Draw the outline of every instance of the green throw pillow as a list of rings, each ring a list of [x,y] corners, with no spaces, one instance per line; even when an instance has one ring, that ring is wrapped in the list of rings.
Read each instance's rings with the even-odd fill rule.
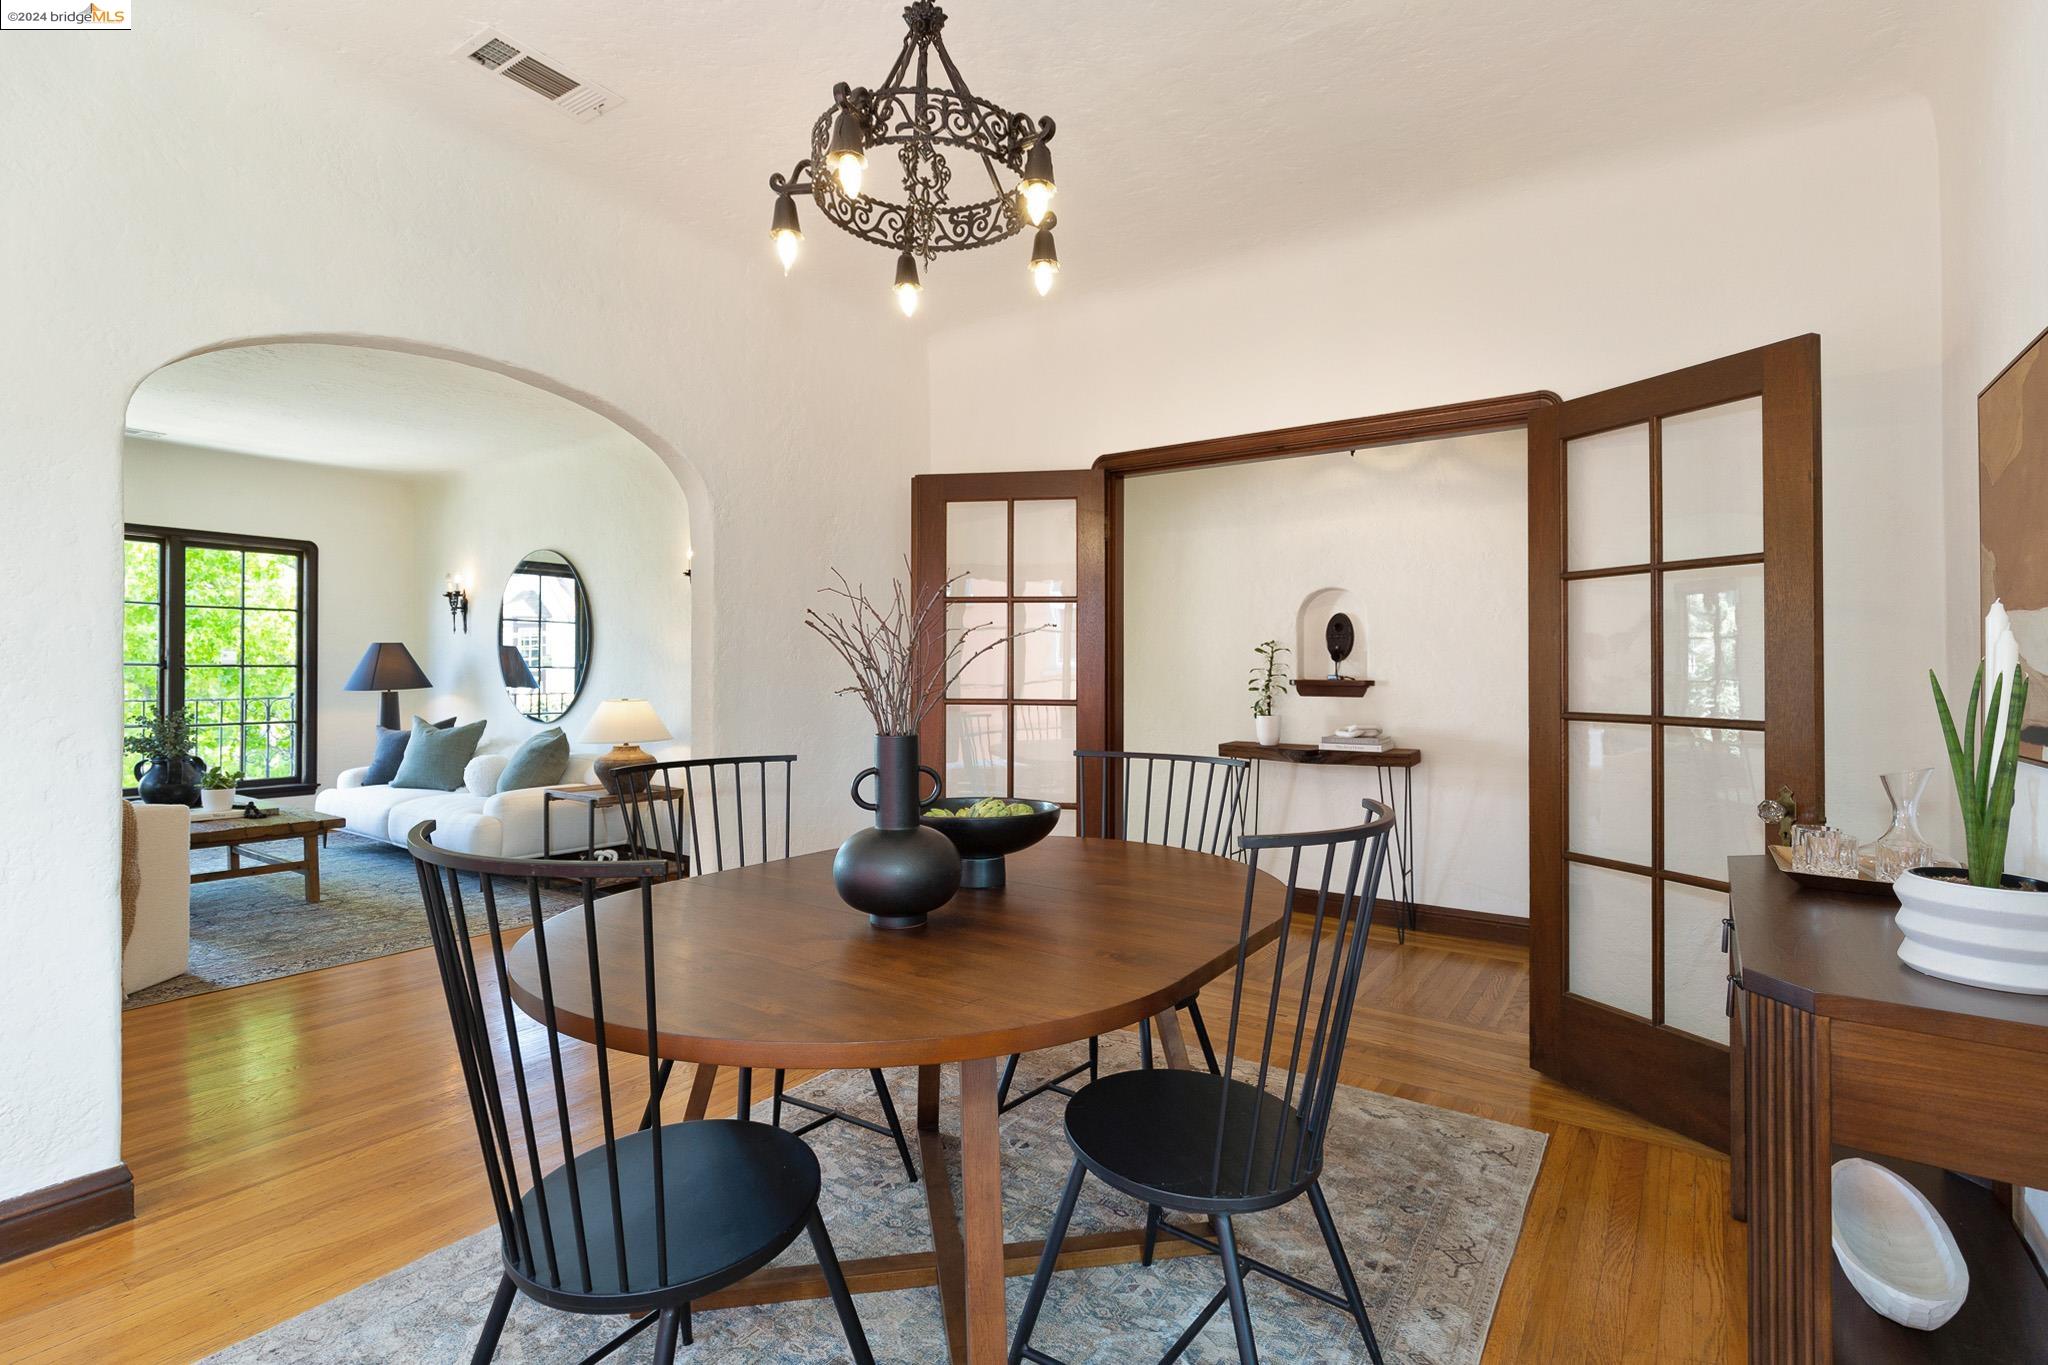
[[[449,729],[437,729],[416,717],[398,770],[389,785],[393,787],[446,791],[456,790],[462,786],[464,769],[474,754],[482,738],[485,722],[480,721]]]
[[[530,737],[511,757],[496,786],[497,793],[560,784],[566,773],[570,750],[566,735],[559,726],[551,726]]]

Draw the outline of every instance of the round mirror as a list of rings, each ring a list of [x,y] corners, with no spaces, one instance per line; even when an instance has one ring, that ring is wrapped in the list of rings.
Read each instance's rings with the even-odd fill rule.
[[[576,569],[564,555],[550,550],[539,550],[524,556],[511,573],[501,599],[499,668],[513,705],[525,716],[539,722],[555,722],[572,707],[584,683],[590,656],[592,628],[589,600]]]

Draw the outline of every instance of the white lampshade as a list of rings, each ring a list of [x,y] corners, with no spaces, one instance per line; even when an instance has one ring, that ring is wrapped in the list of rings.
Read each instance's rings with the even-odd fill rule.
[[[610,699],[601,703],[581,733],[581,741],[591,743],[630,744],[642,741],[668,741],[672,736],[649,702],[641,699]]]

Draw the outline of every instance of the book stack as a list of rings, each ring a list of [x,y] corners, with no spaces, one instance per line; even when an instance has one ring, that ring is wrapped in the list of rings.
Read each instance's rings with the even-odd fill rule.
[[[1333,734],[1324,736],[1319,740],[1318,748],[1324,751],[1370,753],[1384,753],[1394,747],[1393,740],[1377,727],[1363,727],[1355,734]]]

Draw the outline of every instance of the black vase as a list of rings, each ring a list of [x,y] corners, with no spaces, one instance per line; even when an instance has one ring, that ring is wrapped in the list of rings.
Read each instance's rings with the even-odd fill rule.
[[[207,765],[194,755],[184,755],[168,761],[164,759],[140,760],[134,765],[133,772],[137,779],[140,799],[146,804],[198,806],[200,798],[199,779]]]
[[[840,845],[833,868],[837,893],[849,905],[868,914],[871,925],[880,928],[911,928],[923,925],[929,912],[945,904],[959,890],[962,858],[944,834],[918,823],[919,810],[940,795],[944,781],[932,768],[919,766],[917,736],[883,736],[876,737],[876,766],[859,774],[852,785],[854,803],[877,814],[874,827],[859,831]],[[871,804],[860,796],[861,783],[872,775],[877,780],[876,801]],[[919,788],[924,774],[932,777],[935,788],[929,799],[920,800]]]

